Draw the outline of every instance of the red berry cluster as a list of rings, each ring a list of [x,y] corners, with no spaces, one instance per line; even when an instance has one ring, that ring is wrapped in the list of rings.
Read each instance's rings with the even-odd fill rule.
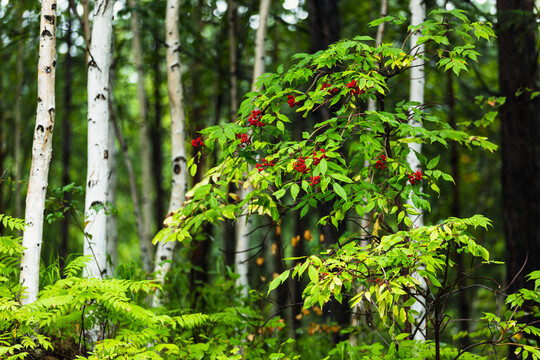
[[[264,159],[263,157],[262,162],[263,163],[256,163],[256,167],[259,172],[261,172],[264,170],[269,167],[273,167],[275,164],[275,162],[273,161],[268,162],[265,157]]]
[[[379,278],[375,278],[377,279],[367,279],[368,284],[369,283],[373,282],[377,284],[378,285],[383,285],[384,281]]]
[[[307,173],[309,169],[307,167],[305,163],[306,158],[300,156],[298,160],[293,164],[293,168],[298,172],[305,174]]]
[[[296,102],[296,100],[294,96],[292,95],[288,95],[288,102],[287,100],[289,107],[293,107],[300,104],[298,103],[300,102]]]
[[[317,150],[314,150],[313,153],[314,160],[313,163],[314,166],[318,165],[323,158],[326,158],[325,154],[325,150],[323,149],[319,149],[320,152],[322,152],[322,154],[321,156],[317,158]]]
[[[250,144],[249,136],[248,135],[244,133],[239,133],[241,134],[236,134],[236,138],[239,139],[240,139],[241,143],[240,142],[239,147],[245,148],[246,146]]]
[[[413,185],[422,181],[423,175],[422,170],[417,170],[415,173],[411,173],[408,175],[410,183]]]
[[[339,89],[335,87],[332,87],[332,85],[328,83],[324,82],[321,88],[321,90],[328,89],[329,93],[331,94],[335,94],[340,91],[339,90]]]
[[[197,147],[203,147],[204,145],[204,143],[201,137],[196,138],[198,139],[193,139],[191,142],[192,146]]]
[[[378,169],[382,170],[387,168],[386,162],[387,160],[387,156],[383,155],[380,155],[379,157],[379,161],[378,159],[375,164],[375,168],[380,168]]]
[[[311,176],[310,179],[311,181],[310,185],[313,186],[314,186],[320,183],[320,176]]]
[[[261,127],[267,126],[266,125],[266,124],[261,122],[262,115],[260,110],[253,110],[248,118],[248,123],[249,121],[250,126]]]
[[[347,88],[351,89],[349,93],[353,95],[357,94],[361,95],[365,93],[365,90],[360,90],[359,86],[357,84],[356,80],[352,80],[351,82],[347,84]]]

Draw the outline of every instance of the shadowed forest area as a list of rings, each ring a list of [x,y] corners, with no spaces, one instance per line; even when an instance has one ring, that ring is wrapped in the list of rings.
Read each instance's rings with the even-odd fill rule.
[[[407,1],[297,0],[94,0],[0,1],[0,347],[0,359],[540,359],[540,170],[539,9],[534,0],[411,0]]]

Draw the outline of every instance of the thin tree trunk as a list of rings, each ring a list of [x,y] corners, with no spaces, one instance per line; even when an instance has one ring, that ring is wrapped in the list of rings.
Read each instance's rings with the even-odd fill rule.
[[[153,78],[153,90],[154,106],[153,123],[150,129],[152,148],[152,171],[154,175],[155,197],[154,205],[155,213],[155,222],[157,226],[157,232],[161,229],[164,216],[165,216],[165,195],[162,183],[163,177],[162,138],[162,124],[161,126],[162,110],[161,93],[160,88],[162,81],[161,71],[160,67],[162,60],[160,53],[160,43],[156,41],[156,47],[154,50],[152,58]]]
[[[452,171],[452,176],[454,180],[454,184],[452,190],[452,195],[451,216],[459,218],[461,214],[460,187],[461,183],[460,176],[459,155],[459,145],[455,142],[451,142],[451,149],[450,160]],[[454,73],[448,70],[447,75],[449,118],[449,123],[453,129],[457,129],[456,121],[455,106]],[[468,319],[470,314],[470,301],[465,290],[458,292],[458,318],[463,319]],[[462,288],[467,286],[467,278],[465,274],[464,262],[466,258],[464,253],[456,254],[459,286]],[[460,330],[468,335],[469,329],[469,321],[460,321]],[[460,345],[463,348],[469,345],[469,335],[460,338]]]
[[[256,82],[257,78],[263,74],[265,70],[266,45],[267,33],[267,27],[269,12],[271,4],[271,0],[260,0],[259,19],[259,26],[256,33],[255,46],[255,56],[253,72],[252,91],[258,90],[256,86]]]
[[[27,225],[24,232],[22,245],[24,249],[21,259],[21,266],[20,281],[27,289],[26,294],[21,299],[21,303],[28,304],[36,301],[39,288],[39,274],[43,228],[44,211],[50,161],[52,156],[52,140],[55,116],[55,100],[56,30],[55,26],[56,18],[56,0],[43,0],[41,4],[40,41],[38,68],[38,92],[36,122],[33,141],[32,160],[26,202],[25,221]]]
[[[351,326],[358,326],[360,317],[354,314],[360,314],[363,309],[363,303],[358,303],[353,309],[353,315],[351,321]],[[375,48],[379,47],[382,43],[385,29],[385,22],[378,24],[376,37]],[[369,235],[368,230],[370,221],[367,213],[360,221],[361,229],[355,229],[360,231],[362,235],[366,236]],[[387,14],[388,0],[381,0],[380,17],[385,17]],[[367,111],[376,111],[377,108],[376,103],[376,99],[371,98],[368,100]],[[356,346],[358,339],[358,335],[352,332],[349,338],[349,342],[352,346]],[[360,246],[364,247],[368,245],[368,240],[360,240]],[[369,160],[365,158],[364,163],[365,168],[369,166]],[[356,291],[357,294],[364,289],[359,287]]]
[[[229,95],[230,117],[232,122],[236,121],[236,113],[238,109],[238,75],[237,71],[238,67],[237,30],[237,4],[236,0],[227,0],[228,12],[228,31],[229,53]],[[245,219],[238,219],[234,225],[228,226],[228,224],[224,224],[225,229],[229,227],[234,235],[234,240],[235,252],[234,256],[235,270],[239,276],[236,282],[237,286],[241,287],[243,296],[247,296],[249,291],[248,276],[248,254],[245,250],[249,247],[249,238],[248,234],[250,226],[248,224],[251,220],[248,213]],[[245,198],[246,193],[241,185],[237,190],[238,195],[241,199]],[[224,235],[226,238],[232,235],[229,231],[225,231]]]
[[[185,200],[185,196],[187,189],[187,165],[185,139],[185,124],[184,101],[182,85],[179,31],[178,20],[179,22],[180,0],[168,0],[166,11],[166,23],[167,75],[169,94],[169,106],[171,118],[171,134],[172,178],[171,196],[169,208],[169,214],[179,208]],[[159,242],[157,247],[155,268],[156,278],[162,283],[164,283],[165,276],[171,268],[170,260],[171,262],[176,242],[171,241],[167,242]],[[154,306],[159,304],[158,294],[154,298]]]
[[[236,247],[235,256],[236,268],[240,276],[237,281],[237,285],[242,286],[242,292],[246,297],[249,291],[248,270],[248,259],[249,255],[246,249],[248,249],[252,222],[248,207],[246,205],[246,219],[238,219],[235,225],[236,235]],[[258,91],[256,83],[258,77],[264,74],[266,50],[266,44],[267,22],[271,0],[261,0],[259,14],[259,26],[257,30],[255,44],[255,56],[252,81],[252,91]],[[247,195],[251,192],[250,188],[242,185],[239,190],[239,195],[240,199],[245,199]],[[230,10],[229,14],[229,19],[235,19],[235,15],[230,13],[233,9],[236,12],[233,1],[229,1]],[[235,77],[232,72],[236,65],[233,65],[233,61],[236,62],[236,58],[231,57],[231,83]],[[230,43],[235,43],[233,33],[229,29],[229,37]],[[229,27],[234,29],[237,22],[229,20]],[[236,53],[236,48],[230,48],[231,53]],[[232,108],[233,113],[236,112],[236,108]],[[230,105],[233,106],[232,100]]]
[[[108,136],[110,175],[109,179],[108,204],[114,209],[116,209],[116,198],[118,179],[117,166],[118,150],[116,146],[116,139],[112,111],[111,112],[111,117],[109,121],[109,132]],[[106,263],[106,270],[107,276],[111,277],[114,275],[116,266],[118,263],[118,237],[117,216],[114,212],[107,215],[107,226]],[[114,103],[112,95],[112,87],[110,94],[111,99],[110,101]]]
[[[72,66],[73,60],[71,55],[72,43],[72,18],[71,9],[73,5],[73,0],[69,0],[67,19],[66,43],[67,49],[64,62],[65,75],[64,76],[65,81],[64,94],[64,105],[62,120],[62,184],[65,186],[71,183],[70,171],[71,137],[71,126],[70,119],[72,108],[72,85],[73,81]],[[61,226],[61,239],[60,254],[61,268],[64,265],[69,254],[68,244],[69,234],[69,218],[65,217],[62,221]],[[71,195],[69,192],[64,195],[64,200],[69,203],[71,200]]]
[[[116,153],[115,144],[117,139],[120,145],[126,168],[127,174],[129,181],[130,191],[136,223],[138,237],[139,237],[141,252],[143,251],[143,247],[145,244],[141,241],[144,235],[140,207],[140,199],[137,190],[136,178],[134,168],[129,154],[127,145],[123,138],[117,118],[113,91],[113,83],[111,80],[109,105],[110,117],[110,129],[113,133],[109,135],[109,144],[115,156],[110,156],[111,166],[112,168],[113,161],[116,165]],[[116,264],[116,255],[117,251],[116,242],[111,239],[108,239],[107,246],[113,265]],[[109,193],[114,190],[117,175],[114,169],[112,173],[110,188]],[[116,228],[114,228],[109,235],[116,235]],[[115,215],[110,215],[109,221]],[[108,197],[113,200],[113,195]],[[145,249],[148,253],[149,249]]]
[[[88,64],[89,60],[89,51],[91,42],[92,34],[92,30],[90,24],[90,18],[89,20],[90,10],[89,1],[87,0],[81,0],[82,5],[83,9],[82,23],[81,25],[83,28],[83,32],[87,49],[86,54],[86,64]]]
[[[7,142],[4,138],[5,138],[4,133],[5,135],[4,128],[4,112],[3,101],[0,97],[0,209],[3,209],[7,208],[4,205],[4,197],[2,183],[3,178],[7,171],[4,167],[4,161],[5,153],[4,147]],[[0,93],[2,93],[3,87],[2,81],[0,79]],[[2,40],[0,37],[0,49],[2,46]],[[19,78],[20,74],[17,74],[17,78]],[[0,225],[0,229],[4,228]],[[6,211],[2,210],[0,211]]]
[[[115,103],[114,92],[115,68],[115,63],[110,65],[109,88],[109,109],[110,113],[108,125],[109,127],[108,141],[109,151],[109,165],[110,175],[109,179],[108,204],[114,209],[116,209],[116,197],[118,178],[117,165],[118,153],[118,149],[116,145],[116,136],[122,145],[121,138],[115,128],[117,127],[116,118],[114,110]],[[115,268],[118,262],[118,239],[117,216],[114,212],[107,215],[107,252],[107,259],[106,263],[107,275],[112,277],[115,272]],[[130,184],[135,181],[132,173],[128,173]],[[140,221],[136,214],[137,225]],[[140,226],[138,226],[139,234],[141,234]]]
[[[151,200],[152,184],[151,153],[148,124],[148,102],[144,82],[143,55],[141,34],[140,33],[140,19],[136,10],[137,0],[129,0],[128,3],[131,9],[131,27],[133,34],[133,45],[134,57],[137,74],[137,95],[139,111],[139,129],[140,153],[140,158],[142,170],[141,177],[142,181],[141,198],[141,213],[143,233],[144,237],[138,241],[140,241],[142,263],[145,271],[150,272],[152,268],[152,249],[151,245],[152,235],[152,204]]]
[[[423,56],[424,50],[424,44],[417,45],[417,41],[421,35],[421,31],[416,31],[411,36],[411,54],[417,58],[411,64],[410,101],[417,102],[423,105],[424,99],[424,88],[425,80]],[[426,340],[426,310],[424,306],[425,301],[418,301],[410,307],[418,313],[415,317],[415,324],[413,324],[413,336],[415,340]],[[410,0],[411,20],[411,26],[415,26],[421,23],[425,20],[425,3],[421,0]],[[413,172],[419,170],[421,165],[414,151],[421,153],[421,144],[417,143],[410,143],[409,146],[410,151],[407,157],[407,161],[410,167]],[[423,215],[419,209],[415,209],[421,214],[410,216],[415,227],[423,226]],[[415,272],[411,275],[417,278],[423,291],[427,289],[427,284],[425,280]],[[408,123],[414,127],[418,127],[423,126],[411,117]],[[414,206],[410,198],[407,204]],[[424,265],[422,263],[418,269],[422,269]],[[417,296],[422,300],[422,295]]]
[[[15,215],[18,219],[22,217],[22,196],[21,192],[22,170],[22,146],[21,142],[22,124],[22,91],[24,83],[24,74],[23,70],[24,56],[24,41],[21,40],[17,48],[17,54],[16,77],[18,81],[15,94],[15,108],[14,125],[15,129],[14,138],[14,170],[15,192],[14,196],[15,208]],[[18,16],[18,33],[22,35],[22,10],[20,10]]]
[[[229,51],[229,61],[230,83],[230,115],[233,122],[236,120],[236,114],[238,107],[238,59],[237,36],[237,4],[236,0],[227,0],[228,8],[228,29]]]
[[[383,22],[378,25],[377,30],[375,47],[379,47],[382,43],[385,29],[385,22]],[[380,17],[385,17],[387,14],[388,4],[388,0],[381,0]],[[368,105],[367,110],[370,111],[375,111],[376,109],[376,100],[371,98],[368,101]]]
[[[85,268],[84,273],[85,277],[95,277],[100,278],[106,276],[107,220],[106,210],[108,198],[110,169],[109,168],[109,102],[109,72],[111,58],[113,1],[103,0],[98,0],[95,4],[92,32],[92,40],[90,46],[88,68],[88,161],[85,204],[85,221],[84,256],[90,255],[92,259]]]

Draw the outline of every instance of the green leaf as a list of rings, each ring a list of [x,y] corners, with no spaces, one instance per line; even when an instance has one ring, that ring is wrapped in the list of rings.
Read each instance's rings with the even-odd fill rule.
[[[349,183],[351,183],[353,182],[350,178],[345,175],[337,173],[334,173],[330,174],[330,176],[337,180]]]
[[[285,195],[286,191],[287,190],[283,188],[279,190],[278,190],[272,194],[277,198],[275,199],[279,199]]]
[[[311,282],[315,283],[319,281],[318,280],[319,278],[317,269],[312,265],[311,264],[308,268],[308,275],[311,281]]]
[[[295,200],[296,200],[297,195],[299,194],[300,188],[298,184],[294,183],[291,187],[290,189],[291,195],[294,201]]]
[[[320,162],[319,167],[320,171],[322,175],[326,175],[325,174],[327,170],[327,163],[326,159],[323,158]]]
[[[333,183],[333,188],[337,195],[339,196],[346,201],[347,201],[347,195],[345,191],[341,185],[340,185],[336,182]]]
[[[395,340],[399,341],[400,340],[404,339],[410,335],[409,333],[404,333],[397,335],[395,338]]]
[[[440,155],[438,155],[438,156],[429,161],[429,163],[427,165],[427,169],[432,169],[438,164],[440,157]]]

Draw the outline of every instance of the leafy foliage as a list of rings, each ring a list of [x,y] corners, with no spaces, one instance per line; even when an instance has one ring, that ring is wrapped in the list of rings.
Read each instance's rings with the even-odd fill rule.
[[[413,61],[418,58],[459,75],[481,56],[475,49],[477,41],[483,39],[490,41],[494,34],[490,24],[470,21],[461,10],[435,10],[424,24],[408,28],[409,33],[422,28],[421,42],[427,46],[424,53],[413,50],[408,53],[392,44],[383,44],[376,48],[369,45],[374,39],[362,36],[340,41],[312,55],[298,54],[293,57],[296,61],[286,72],[281,66],[275,74],[265,74],[257,81],[260,91],[248,93],[240,108],[237,122],[205,128],[198,143],[203,152],[218,150],[220,160],[188,194],[185,205],[166,221],[167,226],[153,241],[187,241],[207,222],[215,222],[258,214],[272,219],[266,226],[277,226],[288,211],[299,210],[300,216],[313,215],[322,204],[331,204],[331,213],[318,218],[318,225],[353,223],[357,228],[341,238],[336,247],[306,258],[274,279],[269,285],[269,292],[291,278],[307,275],[309,282],[303,293],[305,310],[314,306],[323,307],[332,300],[348,302],[351,307],[359,306],[369,319],[375,313],[381,321],[369,321],[369,326],[387,332],[380,336],[385,345],[370,347],[364,357],[381,359],[476,358],[473,349],[484,344],[504,345],[507,338],[480,331],[481,341],[461,350],[444,343],[439,338],[451,322],[447,307],[450,298],[460,291],[465,279],[472,279],[473,268],[463,274],[456,266],[458,256],[466,254],[483,264],[493,263],[486,248],[477,242],[472,234],[477,227],[487,228],[491,222],[480,214],[466,219],[451,218],[434,225],[414,227],[414,217],[423,211],[431,211],[429,197],[440,192],[438,180],[453,181],[451,176],[439,169],[439,155],[431,158],[415,153],[423,169],[411,169],[406,158],[411,154],[410,143],[447,145],[451,142],[492,151],[498,148],[485,138],[467,133],[467,129],[455,129],[421,104],[392,98],[397,79],[409,70]],[[420,306],[427,311],[427,333],[435,335],[424,342],[412,341],[413,331],[418,331],[415,306]],[[330,115],[319,117],[311,130],[303,132],[301,141],[291,140],[295,124],[322,110]],[[499,318],[489,317],[511,337],[525,331],[537,333],[536,327],[525,323],[513,328]],[[536,300],[536,290],[510,300],[515,312],[522,304],[519,299]],[[230,182],[250,190],[244,199],[228,192]],[[367,99],[377,100],[380,111],[363,111]],[[515,345],[535,356],[536,348],[523,342]],[[196,172],[200,153],[187,164],[192,174]],[[383,20],[401,26],[403,19],[387,17]],[[361,226],[359,219],[371,225],[372,230]],[[365,349],[359,348],[354,350],[360,356]],[[423,126],[413,126],[412,119]]]

